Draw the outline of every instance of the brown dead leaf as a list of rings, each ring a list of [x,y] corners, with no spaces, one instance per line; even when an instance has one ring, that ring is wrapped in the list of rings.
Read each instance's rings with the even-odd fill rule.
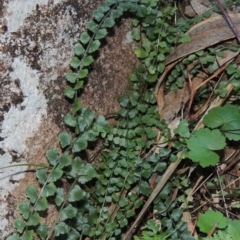
[[[185,82],[183,88],[179,89],[176,91],[171,91],[164,96],[164,105],[161,110],[159,107],[159,112],[162,118],[168,123],[172,121],[177,115],[181,108],[187,103],[190,98],[190,95],[191,93],[187,82]],[[202,78],[201,73],[199,73],[199,76],[195,77],[192,81],[193,83],[193,87],[196,88],[203,80],[203,76]]]
[[[225,50],[224,52],[223,50],[224,56],[222,57],[216,56],[216,59],[219,65],[220,66],[221,66],[228,62],[232,59],[236,57],[239,53],[240,51],[232,52],[234,51],[229,50]]]
[[[206,48],[215,44],[234,38],[235,36],[231,29],[229,27],[225,19],[220,15],[218,16],[212,17],[197,24],[190,29],[186,34],[191,37],[191,42],[182,44],[177,47],[166,59],[165,63],[166,65],[190,54]],[[240,30],[240,14],[229,14],[229,15],[239,32]]]
[[[190,3],[194,11],[199,15],[203,14],[205,12],[210,10],[210,7],[207,7],[207,5],[211,5],[211,3],[210,2],[206,0],[207,4],[205,3],[203,4],[196,0],[191,0]]]

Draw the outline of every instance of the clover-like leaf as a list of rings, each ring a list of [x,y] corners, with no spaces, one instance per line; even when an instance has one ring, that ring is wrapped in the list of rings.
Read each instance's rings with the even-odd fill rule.
[[[74,53],[79,56],[80,55],[84,53],[85,51],[85,50],[82,45],[83,44],[77,44],[74,48]]]
[[[68,152],[64,152],[60,158],[59,159],[59,163],[58,168],[61,169],[64,167],[71,165],[72,161],[72,159]]]
[[[76,217],[78,210],[78,209],[74,207],[70,204],[68,204],[67,207],[66,207],[60,211],[61,215],[61,220],[63,221],[67,219],[71,219],[75,217]]]
[[[90,38],[89,34],[87,32],[83,32],[82,34],[81,32],[80,41],[84,44],[85,44],[89,42]]]
[[[119,7],[111,11],[111,17],[114,19],[116,19],[120,17],[120,15],[121,17],[123,13],[123,9],[119,6]]]
[[[37,169],[37,171],[36,175],[38,179],[38,181],[40,184],[44,184],[47,179],[47,168],[39,168],[41,169]]]
[[[59,236],[63,234],[67,234],[69,231],[69,226],[67,225],[63,222],[60,223],[56,225],[55,224],[54,231],[54,236]]]
[[[190,137],[190,134],[187,120],[184,120],[180,121],[180,122],[177,128],[175,130],[174,128],[174,133],[177,134],[179,134],[181,137],[188,138]]]
[[[46,239],[46,238],[48,234],[48,225],[46,224],[40,224],[37,229],[38,230],[36,230],[38,234],[41,238],[42,239]]]
[[[63,203],[64,199],[64,193],[63,188],[57,188],[55,199],[54,199],[57,206],[59,206]]]
[[[28,218],[31,211],[30,206],[30,201],[26,201],[24,202],[23,202],[19,204],[18,205],[17,207],[19,211],[22,215],[24,219],[27,219]]]
[[[182,35],[179,40],[179,42],[184,43],[190,42],[191,41],[191,37],[187,35]]]
[[[103,28],[110,28],[114,26],[115,24],[115,22],[113,18],[111,17],[107,17],[104,21],[102,25]]]
[[[100,21],[104,16],[104,11],[101,9],[99,8],[93,11],[93,17],[98,21]]]
[[[72,149],[72,150],[74,153],[79,152],[87,148],[88,144],[86,140],[81,137],[79,137],[74,143]]]
[[[65,147],[70,145],[71,141],[71,135],[67,133],[63,132],[64,133],[60,133],[58,137],[59,140],[62,148],[66,148]]]
[[[38,192],[37,187],[36,185],[30,185],[32,186],[28,186],[26,192],[27,197],[29,198],[31,203],[34,203],[36,200],[38,196]]]
[[[64,92],[64,95],[69,98],[72,99],[74,98],[75,94],[75,90],[71,87],[67,87]]]
[[[145,58],[149,55],[148,54],[143,48],[136,47],[134,50],[135,53],[138,58]]]
[[[69,196],[68,201],[71,202],[78,201],[84,199],[86,195],[86,192],[83,190],[77,185],[75,185],[73,189],[69,192]]]
[[[187,146],[190,151],[188,152],[188,156],[191,160],[195,162],[199,162],[200,166],[206,167],[211,165],[215,165],[219,160],[219,156],[214,152],[212,151],[223,149],[226,145],[225,138],[220,131],[216,129],[211,131],[212,130],[206,129],[200,129],[196,131],[195,131],[191,137],[187,140]]]
[[[98,25],[99,24],[97,24],[92,20],[90,20],[86,25],[87,29],[88,29],[93,32],[95,32],[96,28],[97,30]]]
[[[40,216],[36,211],[34,214],[30,215],[30,216],[27,223],[29,227],[30,226],[37,226],[39,224],[40,220]]]
[[[22,219],[18,218],[14,221],[14,226],[19,233],[22,233],[24,229],[26,226],[26,224]]]
[[[91,125],[95,117],[95,114],[88,109],[84,108],[82,108],[81,114],[78,118],[78,126],[81,132],[85,130],[85,129]]]
[[[79,90],[80,88],[82,88],[83,85],[84,83],[84,81],[77,81],[77,83],[75,84],[75,86],[74,86],[74,90]],[[81,102],[79,100],[77,102]],[[77,103],[75,102],[75,103]]]
[[[43,197],[47,197],[52,196],[54,195],[57,189],[54,183],[50,182],[52,183],[47,184],[44,188],[42,194]]]
[[[44,197],[42,198],[41,198],[36,202],[35,209],[37,211],[43,211],[47,209],[48,207],[48,203],[46,198]]]
[[[24,234],[21,239],[22,240],[33,240],[34,235],[34,231],[32,230],[26,230],[24,233]]]
[[[77,121],[75,117],[68,113],[65,117],[64,120],[64,121],[68,126],[75,127],[77,125]]]
[[[80,170],[80,169],[84,168],[84,164],[82,160],[80,159],[82,158],[76,157],[72,162],[71,166],[72,168],[71,173],[70,171],[69,175],[75,178],[76,177],[77,177]]]
[[[96,122],[94,123],[93,128],[94,131],[99,132],[106,133],[110,131],[110,126],[108,122],[107,122],[103,116],[99,116]]]
[[[89,46],[89,51],[87,52],[92,53],[99,49],[99,48],[101,44],[99,40],[94,40],[96,41],[91,42]]]
[[[49,162],[52,166],[56,165],[56,164],[58,160],[58,149],[56,148],[52,149],[50,149],[46,152],[46,156]]]
[[[81,79],[85,78],[88,74],[88,69],[83,69],[79,71],[78,76],[80,79]]]
[[[74,57],[70,62],[70,66],[75,69],[79,67],[81,63],[81,61],[77,58],[79,57]]]
[[[50,180],[48,181],[53,182],[54,182],[58,180],[62,177],[63,173],[63,171],[59,168],[55,168],[51,173]]]
[[[217,228],[223,229],[223,228],[227,227],[228,223],[228,219],[226,217],[225,218],[221,212],[217,212],[212,210],[209,210],[203,214],[200,214],[198,218],[197,226],[200,228],[201,232],[208,233],[210,232],[213,227],[214,227],[216,223],[218,223]]]
[[[84,66],[89,66],[94,60],[92,56],[88,56],[86,57],[82,60],[83,67]]]
[[[108,33],[106,29],[107,28],[102,28],[104,29],[100,29],[96,32],[95,39],[98,40],[104,38],[107,34]]]
[[[227,104],[225,106],[221,106],[211,109],[208,113],[204,118],[204,121],[203,119],[205,125],[211,128],[216,128],[220,127],[221,132],[230,140],[240,141],[240,112],[238,107],[233,105]]]
[[[69,81],[71,83],[75,83],[78,77],[78,75],[76,73],[70,72],[66,74],[66,78],[68,82]]]
[[[83,168],[79,171],[79,175],[78,182],[82,183],[83,184],[84,184],[89,181],[91,180],[97,176],[97,174],[95,170],[91,164],[87,163],[88,164],[85,164],[84,168]]]
[[[140,32],[138,28],[133,28],[132,33],[131,31],[131,35],[133,39],[138,41],[139,39],[140,41]]]

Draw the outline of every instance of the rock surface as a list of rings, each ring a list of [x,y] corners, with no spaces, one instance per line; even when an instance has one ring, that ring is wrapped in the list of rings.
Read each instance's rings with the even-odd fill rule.
[[[80,34],[84,29],[85,24],[91,17],[91,12],[104,1],[88,0],[31,0],[24,4],[22,0],[0,0],[0,114],[0,163],[1,167],[27,163],[46,163],[45,153],[49,148],[58,147],[57,134],[65,129],[63,117],[71,106],[64,98],[63,91],[66,86],[65,75],[69,70],[68,66],[73,54],[73,47],[77,42]],[[105,45],[100,52],[83,94],[83,103],[99,114],[105,114],[113,111],[117,111],[118,107],[116,99],[124,90],[128,81],[128,75],[136,62],[132,49],[133,44],[129,40],[130,20],[121,20],[108,38]],[[35,183],[35,176],[34,167],[20,166],[0,169],[0,233],[1,239],[5,239],[12,230],[12,223],[18,214],[16,210],[17,204],[25,199],[25,191],[27,186]]]

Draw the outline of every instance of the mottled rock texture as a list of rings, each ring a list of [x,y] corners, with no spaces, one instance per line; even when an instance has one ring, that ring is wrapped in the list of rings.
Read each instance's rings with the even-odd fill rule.
[[[0,167],[17,164],[28,163],[46,163],[45,152],[50,148],[58,146],[57,135],[66,128],[63,122],[63,116],[71,107],[64,97],[63,92],[66,86],[65,75],[69,70],[69,63],[73,55],[73,47],[78,41],[79,35],[84,29],[85,24],[91,17],[91,12],[104,1],[90,0],[0,0],[0,139]],[[132,49],[133,45],[128,37],[131,26],[130,20],[125,17],[121,19],[110,33],[98,55],[96,61],[93,65],[93,69],[81,98],[84,105],[101,114],[106,114],[118,110],[117,97],[124,92],[128,82],[128,76],[136,63]],[[0,174],[0,233],[1,239],[5,239],[12,230],[12,222],[17,215],[16,207],[19,202],[25,199],[25,191],[27,186],[36,182],[34,168],[16,166],[11,168],[1,169]],[[54,218],[54,214],[51,214],[51,222]],[[49,209],[50,212],[55,210]]]

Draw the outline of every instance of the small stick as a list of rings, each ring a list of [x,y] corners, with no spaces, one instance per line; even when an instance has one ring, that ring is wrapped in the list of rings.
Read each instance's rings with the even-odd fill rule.
[[[240,41],[240,35],[237,29],[229,16],[227,12],[223,7],[220,1],[219,0],[215,0],[216,3],[220,9],[224,16],[227,22],[235,35],[238,41],[239,43]]]

